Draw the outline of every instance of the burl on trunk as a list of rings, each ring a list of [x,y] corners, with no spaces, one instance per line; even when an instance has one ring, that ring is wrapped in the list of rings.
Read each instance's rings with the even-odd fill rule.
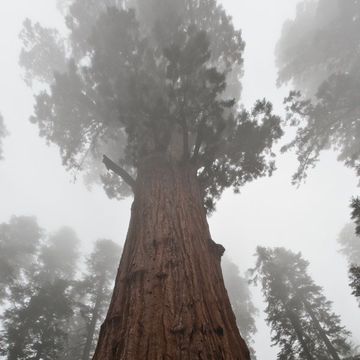
[[[250,359],[248,348],[239,333],[224,284],[220,263],[224,250],[222,246],[215,243],[211,238],[203,204],[202,192],[198,182],[195,169],[190,165],[175,165],[160,159],[153,159],[139,168],[129,228],[110,307],[105,321],[102,326],[94,360],[123,360],[210,359],[246,360]]]

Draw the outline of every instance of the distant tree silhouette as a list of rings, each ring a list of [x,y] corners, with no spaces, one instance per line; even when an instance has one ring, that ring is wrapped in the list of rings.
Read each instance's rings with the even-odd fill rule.
[[[295,147],[300,165],[294,177],[294,182],[298,182],[305,178],[309,168],[315,166],[322,150],[331,148],[338,152],[338,159],[355,170],[360,175],[360,58],[359,52],[360,40],[357,35],[360,30],[360,6],[357,0],[340,1],[336,0],[319,0],[315,1],[303,1],[299,4],[296,19],[287,22],[284,26],[282,35],[277,47],[277,62],[279,70],[279,85],[291,81],[294,89],[286,100],[289,124],[297,127],[297,134],[294,140],[284,147],[284,151]]]
[[[360,305],[360,266],[352,266],[350,269],[350,280],[351,278],[350,286],[352,287],[353,291],[353,295],[357,297]]]
[[[272,249],[259,247],[257,251],[257,261],[256,266],[252,271],[254,281],[261,283],[263,292],[267,305],[266,309],[267,321],[271,328],[273,334],[272,339],[273,344],[281,347],[277,358],[285,360],[294,359],[317,360],[327,360],[331,359],[338,360],[351,354],[352,349],[348,339],[350,333],[341,325],[339,316],[335,315],[331,309],[331,303],[324,296],[320,287],[316,285],[307,273],[308,262],[302,259],[301,254],[295,254],[283,248]]]
[[[351,205],[352,211],[352,220],[354,221],[355,225],[356,226],[355,231],[358,236],[360,236],[360,198],[354,198],[352,201]]]
[[[41,241],[43,236],[43,231],[39,226],[35,218],[22,216],[18,217],[13,216],[9,222],[0,224],[0,302],[6,299],[9,294],[9,288],[21,281],[22,277],[27,273],[34,262]]]
[[[350,265],[360,265],[360,239],[356,232],[356,227],[354,223],[349,223],[344,226],[340,233],[338,237],[338,242],[341,246],[340,252],[345,255]]]
[[[360,176],[360,56],[359,50],[360,40],[358,35],[360,30],[360,3],[356,0],[341,1],[337,0],[319,0],[315,1],[302,1],[298,7],[296,18],[286,23],[277,47],[277,63],[279,70],[278,83],[283,84],[291,81],[294,89],[285,100],[288,116],[288,124],[297,127],[297,134],[294,140],[282,148],[284,152],[295,147],[300,166],[293,178],[293,182],[299,182],[307,176],[307,170],[311,167],[315,166],[322,151],[331,148],[338,152],[338,159],[347,166],[355,169],[357,176]],[[353,218],[357,227],[356,231],[360,235],[360,201],[357,197],[352,200]],[[351,270],[352,286],[356,288],[358,269],[354,265]]]
[[[216,0],[134,0],[130,1],[108,0],[97,1],[76,0],[59,2],[67,28],[67,38],[62,38],[59,32],[26,21],[21,35],[24,45],[20,60],[25,70],[27,84],[33,83],[36,103],[31,121],[39,127],[40,134],[49,142],[58,145],[64,165],[69,170],[101,175],[102,184],[110,197],[120,198],[134,192],[132,216],[111,305],[100,335],[100,340],[94,359],[107,359],[112,351],[115,357],[138,359],[164,357],[201,356],[207,358],[221,357],[247,359],[248,351],[239,334],[221,274],[220,259],[224,249],[211,240],[204,208],[211,212],[225,188],[233,188],[236,192],[246,183],[272,173],[274,169],[273,145],[282,135],[279,117],[274,115],[271,104],[264,100],[258,101],[250,111],[235,106],[240,95],[244,44],[240,31],[235,29],[230,18]]]
[[[75,273],[77,254],[76,248],[78,243],[75,233],[67,227],[50,236],[41,247],[34,262],[22,275],[22,280],[10,286],[8,299],[10,306],[2,316],[4,327],[0,342],[1,354],[7,356],[7,360],[51,360],[60,359],[59,355],[64,350],[68,335],[68,323],[73,313],[73,303],[71,294],[72,280]]]
[[[357,297],[360,297],[360,286],[359,288],[360,280],[360,238],[357,232],[358,228],[357,222],[354,224],[348,224],[344,227],[340,233],[338,240],[342,247],[341,251],[346,257],[348,261],[349,265],[350,285],[353,291],[352,293]],[[355,221],[355,219],[357,214],[353,212],[353,217]],[[353,206],[356,201],[355,199],[353,202]]]
[[[76,325],[73,327],[75,338],[70,339],[72,350],[71,355],[68,359],[75,358],[74,349],[77,354],[77,358],[83,360],[89,360],[94,353],[96,342],[100,328],[100,322],[105,319],[106,311],[109,305],[114,284],[117,267],[121,253],[121,247],[110,240],[98,240],[95,244],[94,249],[86,262],[86,271],[82,279],[78,282],[77,289],[77,293],[80,298],[78,303],[78,307],[81,320],[77,319],[80,325],[80,329],[76,329]]]
[[[227,256],[224,256],[222,260],[222,269],[225,283],[233,310],[235,314],[238,326],[241,334],[249,346],[252,360],[256,360],[255,350],[253,347],[253,337],[257,331],[255,323],[255,317],[258,311],[252,301],[248,280],[240,275],[240,272],[236,264],[231,261]]]
[[[11,360],[39,359],[44,360],[89,360],[94,351],[95,345],[94,341],[100,328],[99,323],[105,318],[106,310],[110,301],[118,262],[121,254],[121,248],[110,240],[98,240],[95,244],[94,249],[85,262],[86,267],[82,277],[76,276],[76,272],[79,254],[78,249],[79,241],[74,231],[67,226],[48,236],[38,225],[34,217],[12,217],[10,221],[0,225],[0,281],[5,310],[1,316],[3,326],[0,330],[0,354]]]

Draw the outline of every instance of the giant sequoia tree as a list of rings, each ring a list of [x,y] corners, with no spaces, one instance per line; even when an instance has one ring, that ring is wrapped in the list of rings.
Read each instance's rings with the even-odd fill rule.
[[[339,360],[345,356],[351,355],[352,350],[348,340],[349,332],[341,325],[340,318],[331,311],[331,303],[324,296],[320,287],[316,285],[307,273],[308,262],[304,260],[300,254],[295,254],[283,248],[268,249],[259,247],[257,251],[257,260],[256,267],[252,270],[255,282],[260,281],[267,305],[266,309],[267,321],[271,328],[273,334],[272,338],[273,344],[281,347],[277,359],[284,360],[292,359],[317,360]]]
[[[135,0],[127,2],[116,0],[91,1],[90,0],[61,1],[61,8],[65,17],[68,37],[64,38],[57,31],[26,21],[21,35],[24,45],[20,61],[24,65],[27,82],[43,90],[37,93],[34,114],[31,120],[38,125],[41,136],[58,145],[65,167],[75,171],[84,170],[91,179],[99,173],[107,194],[117,198],[134,193],[130,225],[108,314],[102,326],[94,359],[154,359],[158,358],[193,359],[248,359],[248,349],[239,334],[221,274],[220,261],[224,248],[211,240],[205,210],[211,211],[224,189],[233,188],[236,192],[247,182],[272,173],[274,167],[272,145],[282,134],[278,117],[273,115],[271,105],[265,101],[258,101],[251,111],[237,109],[236,104],[241,89],[239,82],[242,71],[244,42],[221,6],[214,0]],[[110,172],[104,173],[100,158]]]

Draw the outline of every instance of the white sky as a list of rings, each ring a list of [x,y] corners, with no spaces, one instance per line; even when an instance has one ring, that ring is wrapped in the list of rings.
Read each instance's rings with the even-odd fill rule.
[[[284,246],[296,251],[302,251],[304,257],[311,262],[310,271],[316,282],[323,287],[328,298],[333,301],[335,311],[342,316],[343,321],[360,344],[360,323],[357,315],[359,310],[348,286],[347,267],[345,260],[337,253],[338,246],[336,240],[338,233],[350,217],[349,199],[358,193],[357,180],[353,172],[337,162],[335,154],[325,153],[316,169],[310,172],[307,183],[297,189],[291,185],[291,177],[297,166],[294,156],[290,154],[279,156],[278,169],[272,178],[259,180],[244,187],[240,196],[227,192],[219,204],[217,211],[209,220],[214,240],[224,245],[229,255],[238,265],[243,272],[253,265],[256,245],[271,246]],[[52,232],[62,225],[72,226],[82,240],[85,251],[89,251],[96,238],[110,238],[120,243],[124,241],[128,224],[131,199],[120,202],[108,200],[101,188],[94,188],[90,193],[79,181],[74,184],[63,168],[56,148],[46,146],[38,136],[36,127],[27,121],[32,109],[32,93],[24,84],[17,64],[20,45],[17,37],[24,17],[36,19],[49,26],[59,21],[53,0],[13,0],[0,2],[0,109],[11,134],[5,141],[5,161],[0,162],[0,222],[8,221],[11,215],[36,215],[41,226]],[[246,43],[243,102],[249,107],[257,98],[265,97],[273,102],[277,111],[282,113],[282,100],[287,92],[285,88],[280,90],[275,87],[276,72],[273,51],[284,20],[294,15],[297,0],[223,0],[224,5],[233,17],[236,25],[242,29]],[[258,320],[258,330],[255,347],[260,360],[270,360],[276,358],[276,349],[270,348],[270,332],[261,315]],[[254,299],[262,315],[263,307],[259,290],[254,289]]]

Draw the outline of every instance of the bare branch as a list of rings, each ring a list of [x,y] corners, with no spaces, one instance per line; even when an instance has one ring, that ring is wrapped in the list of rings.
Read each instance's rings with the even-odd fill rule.
[[[192,158],[193,161],[197,161],[197,160],[199,153],[203,140],[203,129],[205,125],[206,121],[206,117],[204,116],[203,116],[199,124],[197,131],[196,139],[194,148]]]
[[[131,175],[125,170],[118,165],[105,155],[103,157],[103,162],[107,169],[112,171],[118,175],[130,186],[134,193],[135,187],[135,181]]]

